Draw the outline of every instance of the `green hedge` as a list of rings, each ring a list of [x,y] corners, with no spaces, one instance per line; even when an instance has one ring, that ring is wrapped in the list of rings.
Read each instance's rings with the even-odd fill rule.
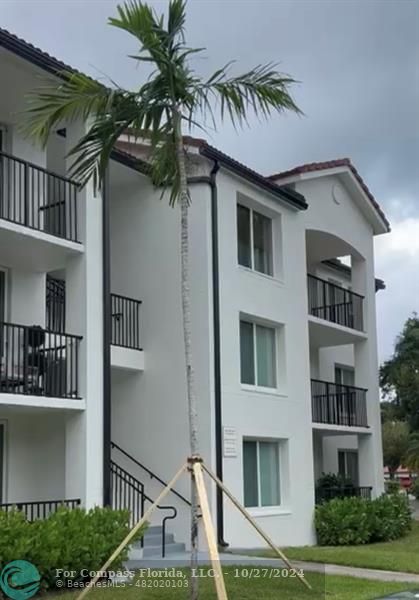
[[[69,572],[73,571],[77,574],[66,579],[81,580],[80,572],[85,569],[89,572],[99,570],[130,530],[128,511],[118,511],[98,507],[91,510],[61,508],[45,520],[39,520],[32,523],[26,521],[22,513],[15,511],[8,513],[0,510],[0,570],[9,562],[15,560],[26,560],[34,564],[41,574],[41,584],[43,589],[55,588],[56,569]],[[116,571],[121,568],[123,563],[127,558],[128,548],[126,548],[109,569]],[[143,528],[135,539],[139,538],[145,533]],[[61,575],[58,579],[65,579]]]
[[[315,512],[315,523],[318,544],[322,546],[358,545],[376,542],[393,540],[402,537],[410,530],[412,521],[408,498],[404,495],[384,495],[374,500],[369,500],[357,497],[343,498],[337,498],[316,507]]]
[[[411,485],[410,490],[409,490],[411,494],[413,494],[416,499],[419,499],[419,478],[416,478]]]

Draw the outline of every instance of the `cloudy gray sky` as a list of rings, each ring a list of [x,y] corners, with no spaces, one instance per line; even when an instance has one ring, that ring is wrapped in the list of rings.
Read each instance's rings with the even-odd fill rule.
[[[419,0],[190,0],[188,8],[188,39],[191,46],[207,47],[206,57],[195,64],[205,75],[230,59],[237,59],[237,69],[273,60],[281,63],[281,69],[300,81],[294,95],[306,117],[278,116],[265,125],[253,121],[250,128],[237,134],[231,127],[225,126],[207,136],[214,145],[263,173],[279,171],[305,162],[350,156],[391,220],[393,232],[376,240],[376,273],[386,281],[387,290],[377,295],[380,358],[385,358],[391,353],[393,340],[410,313],[419,307]],[[117,1],[107,0],[0,0],[0,21],[1,25],[73,66],[96,77],[107,74],[123,86],[134,87],[142,80],[142,74],[126,56],[136,50],[135,40],[106,24],[107,17],[114,14]],[[152,2],[158,10],[164,10],[166,2]]]

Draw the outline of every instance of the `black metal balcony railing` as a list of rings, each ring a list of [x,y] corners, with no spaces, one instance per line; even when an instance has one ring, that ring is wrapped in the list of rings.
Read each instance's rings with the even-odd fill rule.
[[[141,301],[116,294],[111,294],[112,335],[111,340],[113,345],[119,346],[132,349],[142,350],[140,342],[140,311]]]
[[[309,314],[322,319],[350,328],[363,332],[363,296],[317,277],[309,274],[308,276],[308,304]]]
[[[77,208],[78,186],[75,182],[65,177],[53,173],[41,167],[0,151],[0,218],[60,237],[73,241],[78,241],[77,222]]]
[[[53,500],[30,502],[0,503],[0,511],[10,512],[14,510],[17,510],[22,512],[27,520],[31,522],[40,519],[44,519],[55,512],[61,507],[72,509],[79,507],[81,503],[81,499],[71,499],[69,500]]]
[[[78,381],[79,361],[79,344],[81,337],[74,335],[48,331],[36,326],[26,326],[7,323],[0,323],[0,392],[41,396],[67,398],[79,398],[79,385]]]
[[[336,487],[317,487],[315,491],[315,501],[317,505],[331,500],[335,498],[356,497],[361,497],[365,499],[371,499],[372,487],[349,485],[344,485]]]
[[[312,416],[313,422],[327,424],[364,427],[368,427],[366,400],[366,389],[317,380],[311,379],[312,408]]]

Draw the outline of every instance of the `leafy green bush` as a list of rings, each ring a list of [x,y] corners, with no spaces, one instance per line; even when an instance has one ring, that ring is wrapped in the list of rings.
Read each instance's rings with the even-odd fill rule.
[[[315,524],[317,535],[317,541],[319,545],[356,545],[368,543],[370,537],[369,532],[371,527],[369,521],[371,517],[368,510],[368,501],[362,498],[354,497],[347,498],[337,498],[316,507],[315,514]]]
[[[395,480],[387,480],[385,484],[385,489],[387,494],[398,494],[400,491],[400,485],[399,481]]]
[[[394,540],[399,538],[406,534],[411,528],[412,520],[411,512],[407,496],[399,494],[391,494],[387,495],[383,495],[371,502],[371,509],[374,516],[373,525],[370,542],[387,541]]]
[[[323,473],[316,482],[316,487],[324,489],[325,488],[338,488],[344,486],[351,485],[352,483],[350,479],[339,474],[333,473]]]
[[[374,500],[368,500],[360,497],[342,498],[337,498],[316,507],[315,512],[315,523],[318,544],[331,546],[348,545],[358,545],[380,541],[394,540],[406,534],[411,526],[411,514],[407,497],[403,495],[384,495]]]
[[[413,494],[416,499],[419,500],[419,478],[416,478],[413,482],[410,487],[410,493]]]
[[[128,511],[119,511],[97,507],[90,510],[61,508],[46,519],[29,523],[19,511],[7,513],[0,511],[0,570],[10,561],[19,559],[28,561],[34,564],[40,572],[43,589],[54,588],[58,568],[66,572],[75,572],[66,579],[78,580],[89,579],[88,572],[99,570],[115,549],[130,531]],[[128,549],[127,547],[109,568],[115,571],[121,569],[123,562],[127,559]],[[139,538],[145,533],[143,528],[135,539]],[[67,578],[61,575],[58,578],[63,580]]]

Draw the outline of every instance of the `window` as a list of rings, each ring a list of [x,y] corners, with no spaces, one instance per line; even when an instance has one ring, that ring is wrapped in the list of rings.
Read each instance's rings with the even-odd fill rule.
[[[238,261],[240,265],[271,276],[273,275],[272,246],[272,220],[269,218],[257,212],[242,205],[238,204],[237,209],[238,249]]]
[[[255,385],[261,387],[276,388],[276,334],[275,329],[250,322],[244,320],[240,320],[240,348],[241,370],[241,384]]]
[[[355,380],[354,369],[350,367],[342,367],[335,365],[335,383],[341,385],[354,386]]]
[[[65,331],[65,319],[66,297],[66,293],[65,280],[57,279],[47,274],[46,283],[46,328],[51,331],[62,333]]]
[[[243,443],[243,467],[244,489],[244,505],[247,507],[276,506],[280,505],[281,500],[280,493],[280,473],[279,446],[278,442],[266,441],[251,441],[245,440]]]
[[[338,464],[339,474],[344,477],[350,480],[353,485],[357,486],[359,482],[358,452],[355,450],[351,451],[347,450],[338,450]]]

